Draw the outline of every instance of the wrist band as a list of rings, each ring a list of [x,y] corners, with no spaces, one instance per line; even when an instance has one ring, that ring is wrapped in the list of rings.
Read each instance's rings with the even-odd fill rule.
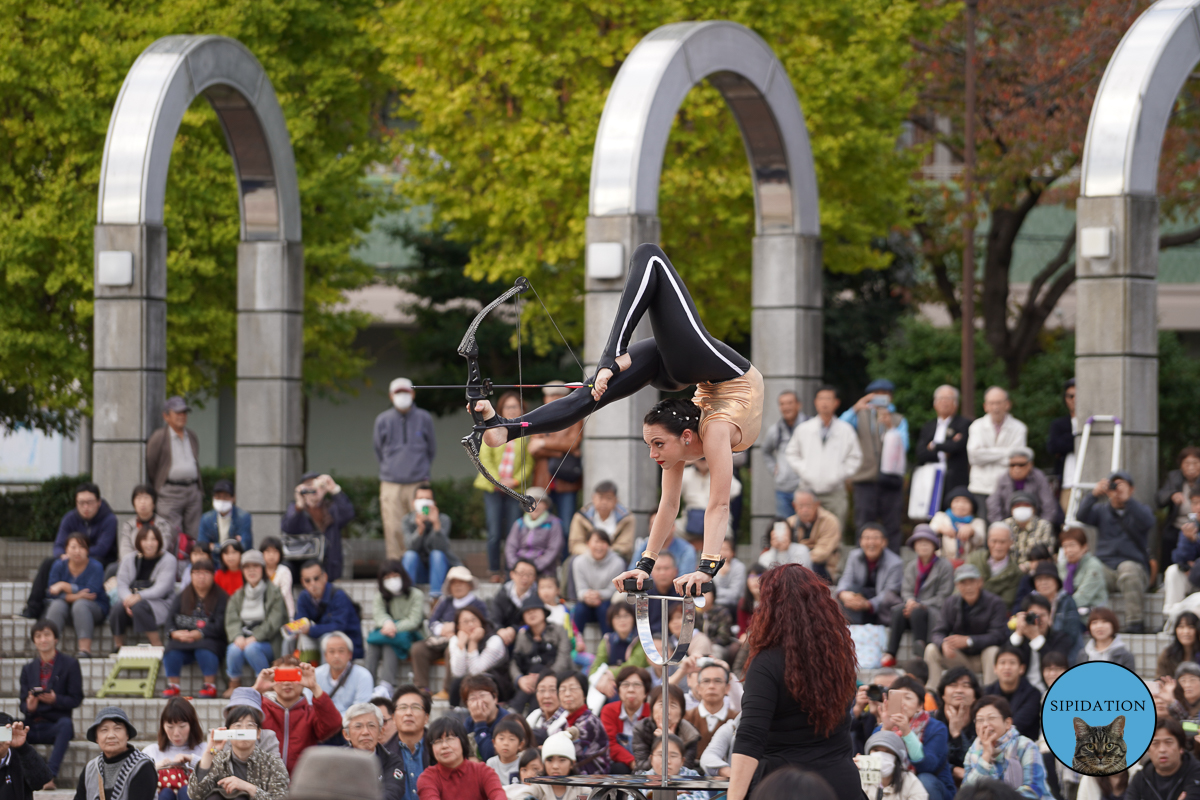
[[[652,560],[656,560],[660,554],[655,551],[651,551],[647,549],[642,552],[642,557],[651,559]]]
[[[718,554],[702,553],[700,557],[702,561],[703,560],[721,561],[721,556]]]
[[[724,561],[701,556],[697,571],[701,572],[711,577],[715,577],[717,573],[724,565]]]
[[[635,569],[644,571],[648,574],[651,574],[656,562],[656,560],[645,555],[640,559],[635,566]]]

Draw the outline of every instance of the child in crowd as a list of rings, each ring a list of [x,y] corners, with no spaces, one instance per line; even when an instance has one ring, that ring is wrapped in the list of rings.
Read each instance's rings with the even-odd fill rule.
[[[574,742],[569,732],[564,731],[550,735],[542,747],[542,759],[547,776],[559,777],[577,774],[575,767],[576,755]],[[591,788],[572,786],[537,784],[530,784],[528,788],[528,796],[537,800],[580,800],[589,794]]]
[[[231,537],[222,543],[220,549],[220,562],[219,567],[214,576],[214,582],[223,589],[231,597],[243,586],[243,576],[241,570],[241,559],[243,548],[240,540]]]
[[[496,772],[502,785],[507,785],[520,782],[519,770],[520,766],[519,762],[522,751],[530,747],[532,743],[532,733],[526,721],[518,714],[510,714],[498,720],[492,732],[492,742],[497,754],[487,760],[486,764]]]
[[[669,734],[667,738],[668,759],[666,776],[676,778],[700,778],[699,772],[683,765],[683,744],[681,739],[674,734]],[[663,775],[662,753],[661,742],[656,742],[651,754],[651,769],[637,773],[644,775]],[[705,791],[680,791],[677,796],[677,800],[708,800],[710,793]]]
[[[548,610],[547,622],[551,625],[560,625],[566,629],[570,643],[573,662],[578,666],[589,667],[595,657],[587,654],[583,638],[575,626],[569,608],[560,596],[558,581],[553,573],[539,576],[537,583],[537,594]]]
[[[519,761],[519,780],[523,783],[529,778],[536,777],[540,777],[544,775],[544,767],[539,750],[535,748],[531,748],[524,751],[521,755]]]

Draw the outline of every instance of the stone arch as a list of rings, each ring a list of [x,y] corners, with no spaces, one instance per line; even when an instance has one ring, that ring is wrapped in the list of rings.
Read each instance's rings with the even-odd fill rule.
[[[95,229],[94,416],[93,470],[102,491],[118,512],[132,511],[127,492],[145,476],[145,441],[161,423],[161,407],[165,398],[167,233],[163,223],[165,189],[173,143],[183,116],[196,97],[204,95],[218,115],[233,159],[238,184],[241,233],[238,249],[237,434],[238,503],[264,520],[260,530],[275,530],[302,465],[301,385],[303,284],[300,201],[293,154],[284,117],[266,71],[244,44],[222,36],[180,36],[162,37],[142,52],[127,74],[110,119],[100,179],[97,225]]]
[[[657,208],[660,174],[666,145],[677,110],[692,88],[706,79],[720,91],[737,120],[750,164],[755,193],[755,236],[753,242],[752,361],[764,376],[767,396],[763,432],[779,418],[774,398],[783,389],[793,389],[809,401],[822,375],[821,276],[819,213],[815,171],[804,116],[788,75],[769,45],[750,28],[727,21],[670,23],[655,30],[638,43],[620,69],[605,104],[594,147],[587,225],[587,266],[585,320],[585,357],[591,367],[598,359],[615,313],[630,254],[639,243],[661,239]],[[649,388],[629,399],[605,408],[585,430],[585,475],[614,479],[630,509],[644,514],[657,506],[657,479],[641,438],[641,419],[656,395]],[[774,493],[771,481],[755,481],[752,507],[755,519],[774,517]],[[758,447],[751,452],[755,464],[762,464]],[[650,335],[647,322],[634,338]]]

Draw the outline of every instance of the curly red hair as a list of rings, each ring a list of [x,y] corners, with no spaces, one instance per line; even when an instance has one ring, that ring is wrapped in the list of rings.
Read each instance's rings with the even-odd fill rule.
[[[812,571],[798,564],[785,564],[770,569],[762,575],[760,599],[747,636],[751,661],[761,651],[778,648],[785,654],[785,688],[807,711],[815,729],[823,735],[829,735],[844,718],[856,690],[857,658],[847,622],[824,581]]]

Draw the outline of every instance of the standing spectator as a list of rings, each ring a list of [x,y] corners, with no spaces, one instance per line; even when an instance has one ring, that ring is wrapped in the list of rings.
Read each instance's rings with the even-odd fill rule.
[[[49,768],[35,748],[27,741],[28,729],[6,713],[0,712],[0,727],[10,727],[12,733],[10,741],[0,742],[0,797],[4,800],[33,800],[35,791],[56,789]]]
[[[337,709],[344,714],[350,707],[359,703],[366,703],[370,698],[374,685],[374,679],[365,667],[352,663],[353,643],[347,635],[340,631],[333,631],[322,637],[321,644],[323,662],[315,671],[316,682],[329,695]]]
[[[609,741],[610,768],[613,774],[629,774],[633,771],[634,761],[632,739],[635,725],[650,715],[650,707],[646,701],[652,686],[651,674],[644,668],[629,666],[620,670],[616,677],[618,699],[604,706],[600,716]]]
[[[1044,763],[1037,744],[1020,734],[1013,723],[1011,706],[1004,698],[986,694],[974,707],[975,722],[978,737],[968,753],[965,763],[963,786],[990,780],[1000,781],[1024,797],[1040,800],[1052,800],[1053,796],[1047,786]],[[1012,765],[1020,765],[1020,773],[1013,769]]]
[[[582,487],[582,443],[583,420],[562,430],[530,437],[528,453],[534,460],[534,472],[533,485],[547,490],[560,518],[569,525],[576,512],[578,494]],[[548,404],[566,396],[572,391],[560,381],[552,381],[542,388],[543,403]]]
[[[945,468],[942,486],[947,489],[968,485],[970,465],[967,453],[967,445],[970,421],[959,414],[960,392],[955,386],[943,385],[934,390],[933,407],[937,418],[926,423],[922,428],[917,439],[916,458],[918,464],[941,463]],[[943,510],[950,508],[948,491],[944,491],[941,506]]]
[[[244,582],[242,571],[242,565],[243,547],[240,540],[231,538],[226,540],[217,548],[218,568],[214,574],[216,584],[231,596],[241,588]]]
[[[1058,652],[1069,661],[1074,660],[1074,655],[1080,644],[1078,633],[1054,628],[1052,622],[1055,614],[1051,599],[1054,595],[1053,589],[1050,594],[1044,594],[1039,591],[1029,594],[1022,603],[1022,609],[1009,624],[1015,624],[1015,629],[1009,638],[1009,645],[1018,649],[1022,660],[1026,667],[1025,675],[1029,681],[1039,692],[1039,697],[1049,688],[1043,683],[1041,667],[1044,657],[1053,652]],[[1043,574],[1056,588],[1058,581],[1057,574]],[[1069,596],[1064,595],[1057,601],[1071,603]],[[1078,615],[1072,607],[1070,611],[1077,619]],[[1049,571],[1054,569],[1052,565],[1045,564]]]
[[[1012,449],[1026,447],[1027,427],[1010,414],[1011,404],[1008,393],[1003,389],[994,385],[986,391],[984,397],[984,416],[972,422],[969,428],[967,451],[971,466],[969,488],[976,497],[979,509],[986,509],[987,498],[993,493],[999,480],[1005,473]]]
[[[24,723],[30,744],[54,744],[48,766],[50,777],[35,788],[52,790],[60,768],[74,734],[72,711],[81,705],[84,698],[80,665],[77,660],[59,651],[59,628],[50,620],[41,620],[34,625],[30,635],[38,655],[21,668],[19,683],[20,708],[24,716]],[[10,719],[2,724],[12,724]]]
[[[780,564],[797,563],[811,569],[813,564],[808,546],[793,541],[793,530],[786,519],[776,519],[766,534],[763,550],[758,559],[758,563],[767,569]]]
[[[994,681],[994,661],[999,648],[1008,638],[1008,612],[1003,600],[996,595],[984,589],[982,576],[975,566],[966,563],[955,571],[955,592],[945,601],[940,619],[931,634],[932,639],[925,651],[925,659],[929,666],[929,687],[936,687],[946,666],[963,665],[984,676],[984,684]]]
[[[99,487],[92,483],[83,483],[76,487],[74,494],[75,508],[64,515],[58,528],[51,557],[43,560],[35,576],[27,603],[21,615],[31,619],[40,619],[47,609],[47,588],[51,584],[50,575],[52,568],[56,563],[67,559],[66,549],[69,537],[76,532],[82,536],[86,551],[101,565],[102,569],[118,560],[117,533],[117,518],[106,501],[101,499]]]
[[[862,459],[862,451],[855,427],[834,416],[840,403],[836,388],[822,385],[816,392],[814,402],[815,416],[798,425],[788,442],[784,457],[798,477],[798,488],[811,492],[818,502],[838,519],[840,530],[845,524],[849,507],[846,484],[859,469]]]
[[[210,729],[206,748],[188,783],[189,795],[197,798],[207,798],[215,794],[223,798],[227,792],[231,796],[247,795],[256,800],[284,800],[288,792],[289,778],[282,759],[273,753],[256,745],[262,734],[263,713],[260,706],[245,705],[231,706],[225,710],[225,727]],[[238,730],[253,731],[255,738],[247,740],[238,739],[230,740],[228,748],[218,748],[215,743],[216,730]]]
[[[1161,533],[1159,564],[1163,565],[1180,563],[1174,554],[1181,549],[1195,548],[1196,534],[1196,524],[1192,515],[1196,510],[1193,498],[1200,496],[1200,447],[1184,447],[1178,455],[1178,469],[1170,471],[1165,482],[1156,494],[1157,508],[1167,508],[1167,517]],[[1189,524],[1191,528],[1190,545],[1185,545],[1178,536]]]
[[[246,553],[242,565],[244,583],[231,597],[227,604],[224,620],[226,638],[228,642],[226,653],[226,673],[229,685],[223,696],[228,699],[241,684],[242,667],[248,663],[256,675],[268,668],[275,653],[283,653],[281,628],[285,611],[282,596],[275,585],[264,579],[264,560],[258,551],[252,550]]]
[[[1039,544],[1049,551],[1053,550],[1055,542],[1052,525],[1040,512],[1037,499],[1023,491],[1013,493],[1009,501],[1009,517],[1003,520],[1010,530],[1014,544],[1019,566],[1023,572],[1029,572],[1033,569],[1031,553]]]
[[[424,620],[423,616],[424,594],[414,586],[401,561],[389,560],[381,564],[377,581],[377,590],[373,602],[372,630],[367,639],[366,669],[381,682],[395,687],[399,661],[408,659],[412,645],[421,638],[421,630]],[[383,661],[382,672],[378,668],[381,656]]]
[[[1041,693],[1026,677],[1028,664],[1021,650],[1010,644],[1004,644],[997,655],[995,665],[996,681],[983,687],[984,695],[1002,696],[1009,703],[1012,715],[1013,724],[1021,735],[1036,742],[1041,733],[1039,718],[1042,698]]]
[[[498,688],[494,679],[489,674],[473,674],[464,679],[460,687],[463,701],[468,709],[468,715],[461,720],[474,739],[476,752],[482,762],[496,755],[492,739],[492,733],[497,722],[511,712],[498,705]]]
[[[384,714],[380,707],[372,703],[357,703],[349,708],[343,715],[343,736],[352,748],[374,755],[377,762],[378,778],[384,800],[400,800],[403,794],[404,785],[401,759],[384,748],[380,740],[384,724]]]
[[[432,763],[420,776],[417,789],[420,800],[506,800],[507,796],[495,771],[479,761],[470,760],[470,744],[467,731],[459,720],[452,717],[441,717],[428,727],[427,742],[432,750]]]
[[[466,567],[456,566],[448,571],[441,598],[435,603],[428,620],[429,638],[414,643],[410,649],[414,684],[423,691],[428,691],[429,675],[430,668],[434,661],[443,657],[447,650],[449,640],[455,633],[455,616],[458,610],[464,607],[476,608],[480,617],[489,618],[489,610],[482,600],[474,594],[475,578]]]
[[[696,753],[697,760],[701,757],[709,745],[715,733],[722,727],[733,720],[737,713],[730,708],[727,698],[730,686],[730,673],[726,665],[707,659],[700,659],[696,682],[700,702],[684,714],[684,719],[697,729],[700,735]]]
[[[936,534],[942,537],[942,555],[953,561],[961,563],[970,553],[983,546],[986,540],[986,522],[978,513],[979,508],[977,499],[964,484],[951,489],[946,496],[946,509],[935,514],[930,522],[930,526]]]
[[[736,616],[738,603],[744,591],[746,576],[746,566],[736,557],[736,546],[732,538],[726,537],[722,542],[720,554],[724,564],[713,578],[713,582],[716,590],[716,602],[729,610],[731,616]]]
[[[534,564],[538,574],[545,574],[556,570],[560,562],[565,540],[561,520],[554,513],[553,504],[545,490],[538,487],[530,487],[527,493],[536,503],[534,511],[524,513],[513,524],[506,539],[505,556],[506,564],[510,570],[521,560],[527,560]]]
[[[1069,503],[1069,490],[1073,484],[1075,468],[1074,439],[1079,427],[1075,409],[1075,401],[1076,395],[1075,378],[1071,377],[1064,383],[1063,400],[1068,412],[1068,416],[1058,417],[1051,421],[1048,432],[1047,450],[1054,459],[1051,476],[1058,479],[1060,490],[1059,500],[1061,508],[1065,511]]]
[[[1106,480],[1099,481],[1091,493],[1083,500],[1077,516],[1080,521],[1098,527],[1097,556],[1105,568],[1106,588],[1110,594],[1120,589],[1125,606],[1126,632],[1133,634],[1144,633],[1144,596],[1149,580],[1148,540],[1156,522],[1152,510],[1131,496],[1134,486],[1132,477],[1126,472],[1116,471]],[[1108,503],[1100,504],[1097,499],[1106,496]]]
[[[88,540],[84,533],[76,532],[67,537],[65,559],[55,561],[49,573],[49,582],[45,597],[46,606],[45,619],[52,621],[60,632],[70,619],[75,629],[77,641],[77,657],[90,659],[94,629],[109,613],[109,597],[104,588],[104,570],[98,561],[89,557]]]
[[[431,414],[415,405],[415,393],[411,379],[395,378],[389,386],[389,394],[393,407],[379,414],[374,422],[373,445],[379,467],[380,489],[380,508],[388,559],[401,559],[405,550],[405,544],[401,529],[401,521],[412,509],[417,486],[430,480],[432,463],[436,455],[436,439]]]
[[[1088,541],[1086,533],[1080,528],[1068,528],[1059,535],[1060,549],[1058,563],[1059,574],[1063,582],[1063,591],[1073,597],[1079,614],[1085,618],[1092,607],[1108,605],[1108,591],[1104,565],[1093,555],[1088,552]]]
[[[773,476],[776,505],[776,516],[785,518],[790,515],[793,496],[799,486],[799,477],[789,463],[785,455],[788,445],[797,425],[805,421],[798,396],[794,390],[785,390],[779,394],[777,400],[780,417],[764,434],[761,445],[766,470]]]
[[[122,525],[118,538],[118,562],[135,552],[135,537],[143,527],[152,526],[158,529],[163,536],[168,550],[173,554],[177,552],[178,529],[172,528],[169,521],[156,512],[157,494],[151,485],[140,484],[134,487],[131,497],[131,501],[134,508],[134,516]]]
[[[500,628],[498,632],[507,647],[515,641],[517,629],[523,624],[521,608],[526,598],[536,594],[537,569],[533,562],[523,558],[516,561],[509,571],[510,579],[504,583],[493,599],[490,608],[490,616],[495,625]]]
[[[267,536],[262,540],[260,551],[263,554],[267,578],[281,591],[286,607],[286,621],[290,621],[295,618],[295,599],[293,593],[293,578],[291,570],[283,562],[283,547],[281,539],[277,536]]]
[[[861,464],[851,478],[854,486],[855,525],[860,528],[867,522],[875,520],[881,521],[888,540],[888,548],[899,554],[903,497],[903,475],[886,474],[881,471],[884,438],[887,433],[895,430],[901,437],[903,451],[907,452],[909,443],[907,419],[897,413],[893,400],[895,386],[890,380],[878,379],[868,384],[865,395],[852,407],[842,414],[841,419],[855,428],[862,455]]]
[[[413,501],[413,510],[405,515],[401,523],[406,548],[402,560],[403,566],[413,581],[417,583],[429,583],[431,590],[431,597],[439,597],[448,568],[462,564],[450,544],[452,521],[450,516],[440,511],[436,504],[432,487],[429,483],[421,483],[416,488]]]
[[[282,760],[290,773],[295,770],[296,763],[304,750],[325,741],[340,732],[342,725],[341,714],[316,679],[316,672],[311,664],[301,662],[289,656],[275,661],[275,667],[259,671],[253,690],[264,696],[262,705],[264,718],[263,727],[275,733],[279,740]],[[275,672],[281,667],[295,668],[300,674],[300,681],[275,679]],[[311,693],[311,701],[305,697],[305,688]]]
[[[130,744],[138,734],[122,707],[108,706],[99,710],[93,724],[87,729],[86,738],[99,746],[100,754],[87,762],[76,782],[75,800],[92,800],[103,797],[113,800],[154,800],[158,794],[157,775],[153,760]],[[119,775],[123,777],[121,790],[117,790],[112,781],[104,781],[104,775],[114,779]],[[100,786],[103,782],[106,787],[102,793]]]
[[[904,563],[900,557],[887,548],[883,527],[877,523],[867,523],[862,526],[859,536],[859,546],[849,553],[846,565],[836,589],[836,595],[848,620],[853,624],[872,624],[885,625],[890,622],[893,609],[902,604],[900,593],[903,579]]]
[[[534,699],[539,675],[546,669],[553,669],[557,674],[566,671],[571,666],[571,647],[566,631],[562,626],[547,624],[547,610],[541,599],[535,595],[530,595],[522,605],[523,626],[518,633],[509,664],[509,673],[516,691],[515,695],[509,703],[509,707],[518,714],[524,714],[528,703]]]
[[[281,525],[282,532],[291,537],[301,537],[307,540],[312,548],[312,558],[320,558],[331,580],[337,580],[342,577],[343,565],[342,530],[356,514],[351,502],[331,476],[310,472],[302,476],[301,482],[295,489],[294,503],[290,504]]]
[[[222,589],[214,584],[212,562],[206,558],[192,565],[189,584],[173,598],[166,624],[167,639],[162,662],[168,681],[162,697],[171,698],[180,696],[180,679],[183,666],[196,661],[200,667],[205,684],[199,694],[200,698],[215,698],[219,660],[227,645],[225,624],[228,596]]]
[[[426,744],[426,729],[432,709],[432,702],[428,693],[411,684],[405,684],[397,688],[395,698],[395,724],[397,732],[397,744],[404,772],[403,800],[417,800],[416,787],[421,774],[431,763],[430,747]]]
[[[198,545],[207,552],[212,553],[220,547],[227,539],[234,538],[240,540],[243,550],[253,549],[254,545],[251,514],[237,506],[233,483],[225,478],[214,482],[213,490],[212,510],[204,513],[200,520],[198,540]]]
[[[567,712],[567,726],[579,730],[575,745],[577,754],[576,767],[581,775],[606,774],[609,770],[609,742],[602,722],[589,708],[586,703],[588,679],[580,673],[566,670],[558,676],[559,699],[563,709]]]
[[[138,532],[135,544],[135,552],[122,560],[118,572],[117,592],[118,604],[113,607],[108,620],[113,634],[114,650],[123,647],[125,633],[131,629],[137,634],[145,634],[152,646],[162,646],[159,628],[166,623],[175,588],[176,558],[164,552],[162,534],[152,526],[147,526]]]
[[[156,769],[160,771],[160,786],[162,783],[162,770],[183,770],[185,775],[191,772],[201,760],[206,749],[205,732],[199,721],[194,707],[185,697],[173,697],[168,700],[160,714],[156,741],[144,748],[142,752],[154,760]],[[188,800],[186,780],[183,785],[176,788],[162,786],[157,800]]]
[[[574,557],[570,564],[575,594],[577,598],[573,613],[574,623],[582,630],[590,621],[599,625],[602,636],[610,632],[607,621],[608,611],[615,589],[612,580],[624,571],[625,561],[623,557],[610,549],[611,541],[607,532],[600,528],[594,528],[589,535],[586,553]]]
[[[460,705],[460,695],[463,682],[473,676],[488,675],[496,689],[497,699],[503,690],[504,697],[511,696],[512,688],[509,683],[506,665],[509,659],[505,643],[501,637],[495,633],[491,622],[473,606],[465,606],[457,611],[454,621],[454,635],[449,640],[446,656],[446,664],[449,679],[446,698],[454,708]],[[525,601],[540,603],[540,599],[532,593]]]
[[[1033,466],[1033,450],[1024,446],[1011,449],[1008,459],[1008,471],[997,478],[995,488],[988,498],[987,503],[988,518],[993,521],[1003,519],[1011,508],[1013,499],[1018,494],[1024,494],[1036,501],[1031,504],[1041,517],[1055,524],[1062,523],[1062,514],[1049,479],[1041,470]]]
[[[830,582],[835,581],[839,574],[841,535],[842,524],[833,513],[823,508],[812,492],[798,489],[793,496],[792,507],[795,513],[786,520],[794,532],[796,542],[808,548],[813,570]]]
[[[473,486],[483,491],[488,537],[487,541],[488,559],[492,582],[502,582],[501,571],[505,538],[522,513],[522,506],[515,500],[499,490],[481,474],[476,477]],[[529,486],[533,473],[534,461],[528,455],[529,438],[518,438],[497,447],[483,445],[479,451],[480,464],[502,484],[518,490]],[[524,414],[524,405],[519,393],[509,391],[500,396],[495,407],[501,418],[514,419]]]
[[[967,563],[973,565],[984,579],[984,589],[1000,597],[1008,608],[1016,601],[1016,594],[1023,575],[1018,565],[1016,555],[1013,551],[1013,535],[1008,525],[1003,522],[995,522],[989,527],[987,545],[987,549],[974,552],[968,558]]]
[[[169,521],[171,531],[183,531],[193,541],[197,540],[202,512],[203,488],[198,460],[199,446],[197,434],[187,427],[189,407],[182,397],[174,396],[167,400],[163,408],[163,426],[153,432],[145,444],[146,472],[157,494],[158,512]]]
[[[301,568],[301,581],[304,587],[297,602],[297,618],[309,620],[299,627],[299,632],[309,640],[301,639],[301,647],[305,650],[315,650],[313,641],[335,631],[339,631],[347,635],[351,641],[355,660],[364,657],[360,618],[349,595],[343,590],[330,582],[330,577],[319,562],[309,561]]]
[[[1133,671],[1136,671],[1136,659],[1119,635],[1119,623],[1116,615],[1110,608],[1093,608],[1089,615],[1087,628],[1090,638],[1084,647],[1085,661],[1105,661],[1119,664]]]
[[[905,566],[900,594],[903,604],[892,608],[889,640],[881,666],[894,666],[904,630],[912,629],[912,653],[919,658],[923,656],[930,632],[937,625],[944,602],[954,590],[954,571],[949,561],[935,554],[939,542],[929,525],[919,524],[907,543],[918,555]]]
[[[635,519],[629,510],[618,502],[618,489],[614,482],[606,479],[595,486],[590,503],[570,518],[569,552],[573,557],[585,554],[589,548],[589,538],[592,531],[598,529],[607,532],[613,550],[628,562],[634,552]]]

